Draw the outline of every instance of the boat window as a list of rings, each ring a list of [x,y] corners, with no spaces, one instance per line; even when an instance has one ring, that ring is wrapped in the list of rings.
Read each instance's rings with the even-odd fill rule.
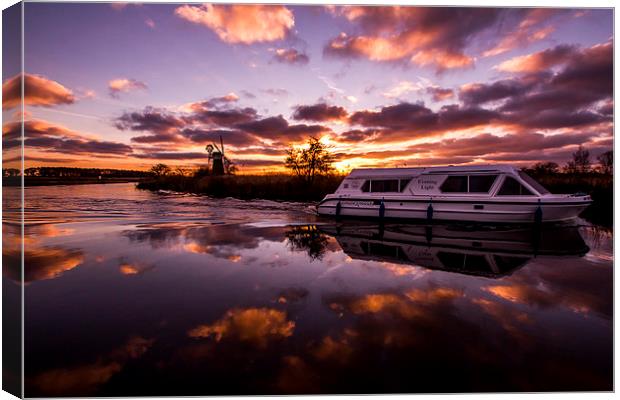
[[[490,271],[490,266],[485,256],[481,255],[475,255],[440,251],[436,254],[438,258],[443,265],[445,269],[454,270],[476,272],[485,272]]]
[[[495,181],[498,175],[473,175],[469,177],[469,193],[488,193],[490,189]]]
[[[394,179],[392,180],[372,180],[370,190],[372,192],[399,192],[398,183],[398,179]]]
[[[439,251],[437,254],[438,259],[444,267],[444,269],[455,270],[461,270],[465,263],[465,255],[461,253],[455,253],[451,252]]]
[[[399,179],[376,180],[366,180],[361,187],[361,192],[403,192],[404,190],[411,180],[412,179]]]
[[[443,183],[439,189],[443,192],[467,192],[468,178],[467,176],[449,176]]]
[[[501,196],[506,195],[533,195],[530,191],[515,179],[511,177],[507,176],[503,183],[501,188],[497,194]]]
[[[365,241],[360,243],[360,247],[366,255],[408,261],[407,255],[405,254],[400,246],[387,245],[382,243],[366,242]]]
[[[506,256],[494,255],[494,260],[501,273],[510,271],[519,267],[526,263],[529,259],[528,258],[512,256]]]
[[[531,177],[524,172],[523,171],[519,171],[519,176],[526,182],[542,195],[549,194],[550,192],[539,183]]]
[[[465,259],[464,270],[475,272],[487,272],[491,270],[490,266],[485,256],[481,255],[474,255],[468,254]]]

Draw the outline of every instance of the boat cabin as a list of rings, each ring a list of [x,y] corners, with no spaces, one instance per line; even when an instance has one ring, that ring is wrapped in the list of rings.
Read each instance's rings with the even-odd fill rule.
[[[355,169],[342,182],[335,194],[342,198],[354,195],[369,195],[444,196],[534,196],[538,197],[548,195],[549,191],[525,173],[511,166],[490,166],[442,167],[383,169]]]

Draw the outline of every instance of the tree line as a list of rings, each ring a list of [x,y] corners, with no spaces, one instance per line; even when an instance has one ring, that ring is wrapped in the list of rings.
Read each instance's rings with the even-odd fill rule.
[[[150,173],[146,171],[131,170],[92,168],[62,167],[31,167],[24,170],[24,176],[29,177],[51,177],[58,178],[65,177],[69,178],[74,177],[86,177],[95,178],[99,177],[112,178],[145,177],[150,175]],[[20,170],[15,168],[3,168],[3,177],[20,176]]]
[[[535,175],[546,175],[563,173],[566,174],[594,174],[613,175],[613,150],[609,150],[596,157],[598,164],[592,164],[590,152],[584,147],[580,145],[577,151],[572,154],[572,158],[563,167],[554,162],[539,162],[525,169],[529,172]]]

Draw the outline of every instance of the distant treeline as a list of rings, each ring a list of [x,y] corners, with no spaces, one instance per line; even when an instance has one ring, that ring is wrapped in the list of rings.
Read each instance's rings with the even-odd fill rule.
[[[65,178],[79,177],[94,178],[102,177],[103,178],[136,178],[153,176],[150,171],[126,170],[118,169],[86,168],[64,167],[31,167],[24,170],[24,177],[42,177]],[[3,168],[3,177],[13,177],[21,175],[19,169],[11,168]]]

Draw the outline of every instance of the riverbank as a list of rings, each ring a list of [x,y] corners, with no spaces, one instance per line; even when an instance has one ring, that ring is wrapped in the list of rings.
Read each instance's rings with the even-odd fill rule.
[[[320,201],[327,193],[333,193],[338,187],[344,177],[343,175],[333,175],[322,177],[317,177],[311,183],[294,176],[283,174],[273,174],[271,175],[239,175],[196,177],[173,175],[143,181],[138,184],[136,188],[155,191],[166,190],[203,194],[218,198],[231,197],[245,200],[258,199],[289,201]]]
[[[293,176],[284,174],[272,175],[246,175],[194,177],[172,175],[138,182],[137,188],[152,191],[165,190],[203,194],[218,198],[231,197],[247,200],[256,199],[261,199],[287,201],[319,201],[326,195],[335,191],[345,175],[334,175],[323,177],[317,177],[312,184]],[[582,192],[592,195],[593,204],[581,215],[589,221],[609,227],[613,226],[613,177],[609,175],[593,174],[563,174],[559,173],[535,177],[539,182],[553,193],[575,193]]]
[[[613,176],[595,173],[575,174],[570,174],[558,173],[554,174],[539,175],[533,174],[531,176],[539,182],[552,193],[584,193],[589,194],[592,198],[593,204],[582,213],[581,217],[593,223],[609,227],[613,227]]]
[[[100,179],[97,177],[32,177],[28,176],[24,178],[24,186],[42,186],[65,185],[103,184],[139,182],[145,179],[140,177],[103,177]],[[11,177],[2,177],[2,186],[21,186],[21,176],[13,176]]]

